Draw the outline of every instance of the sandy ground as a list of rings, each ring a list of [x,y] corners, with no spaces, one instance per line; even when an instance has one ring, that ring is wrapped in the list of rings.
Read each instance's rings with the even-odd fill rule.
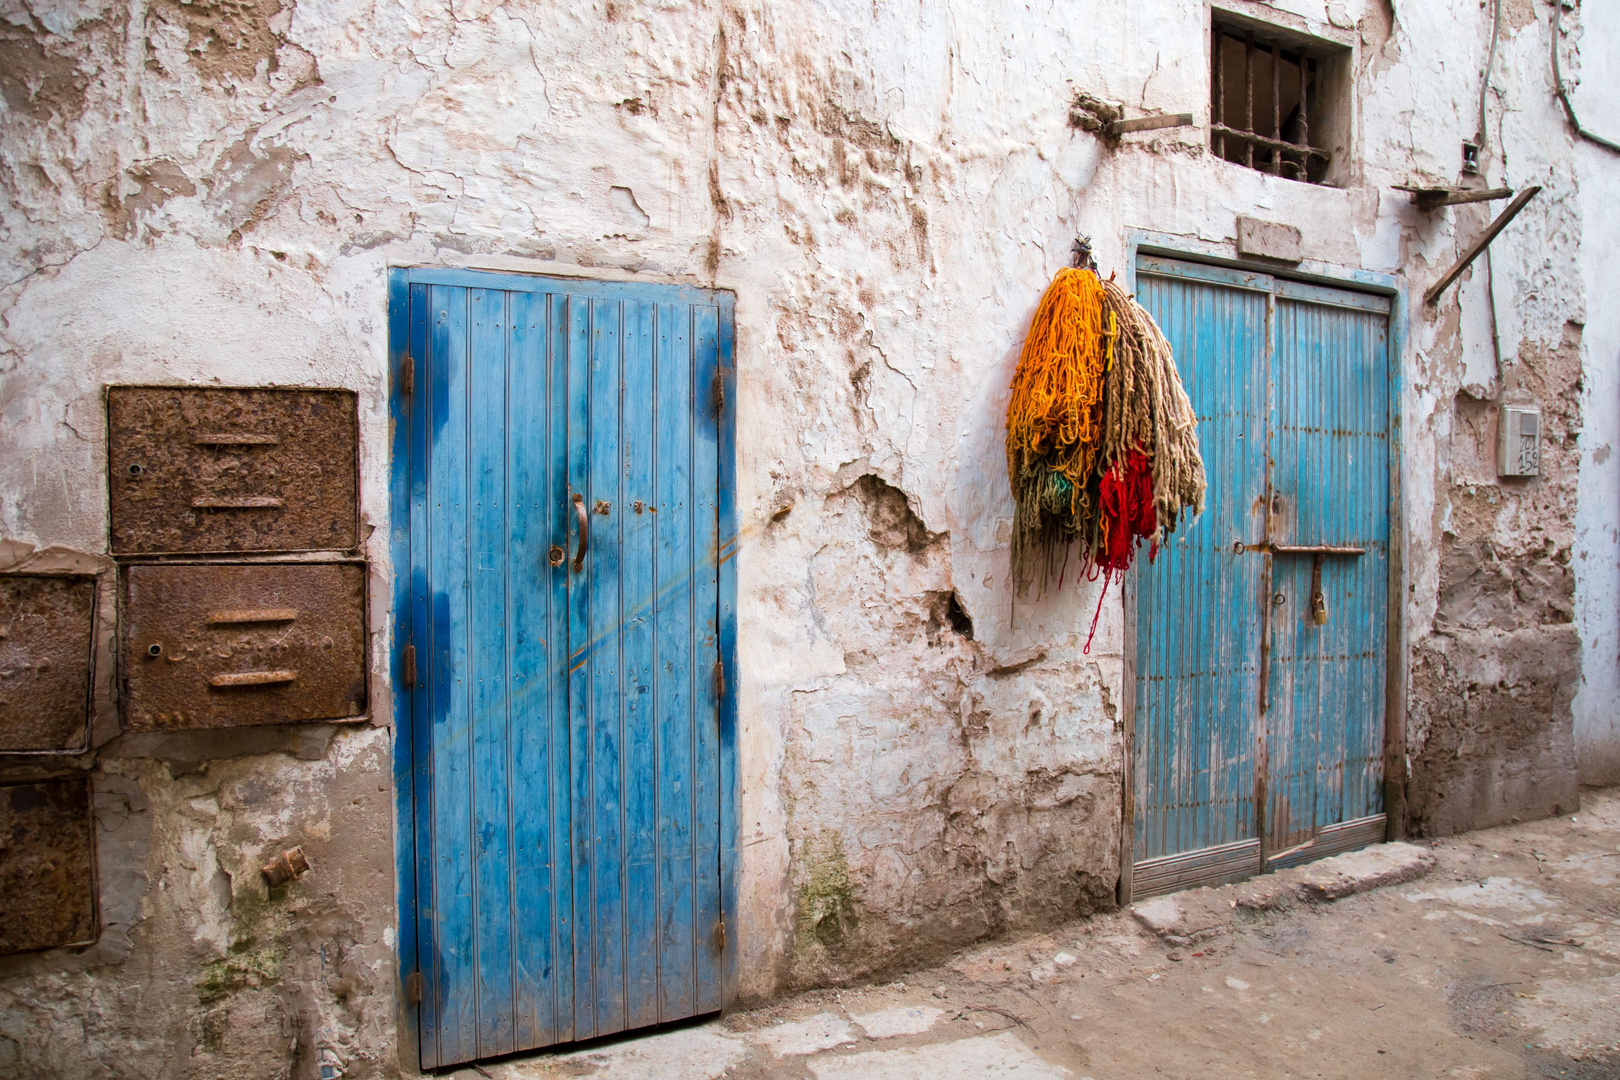
[[[1467,834],[1408,853],[1435,866],[1419,879],[1331,901],[1305,902],[1287,874],[1181,895],[1156,911],[1180,919],[1173,941],[1152,932],[1131,910],[1069,924],[1052,933],[978,948],[893,983],[810,992],[710,1022],[561,1052],[531,1055],[459,1070],[457,1078],[507,1080],[584,1076],[629,1080],[708,1080],[757,1078],[922,1080],[1183,1077],[1620,1078],[1620,789],[1588,790],[1575,816]]]

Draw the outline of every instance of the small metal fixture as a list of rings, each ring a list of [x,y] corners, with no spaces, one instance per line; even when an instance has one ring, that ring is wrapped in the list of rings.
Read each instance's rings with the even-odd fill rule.
[[[272,888],[278,887],[300,877],[311,868],[301,848],[296,847],[283,852],[269,863],[262,867],[261,871]]]
[[[1077,237],[1072,246],[1072,258],[1071,267],[1078,269],[1089,269],[1094,272],[1098,271],[1098,265],[1093,256],[1092,242],[1090,237],[1082,235]]]
[[[575,574],[582,572],[589,541],[589,524],[584,494],[576,492],[571,495],[571,502],[577,518],[579,530],[579,539],[575,557],[571,565],[572,570]]]
[[[1311,590],[1311,620],[1316,625],[1325,625],[1329,619],[1322,586],[1322,569],[1325,553],[1317,552],[1313,560]]]

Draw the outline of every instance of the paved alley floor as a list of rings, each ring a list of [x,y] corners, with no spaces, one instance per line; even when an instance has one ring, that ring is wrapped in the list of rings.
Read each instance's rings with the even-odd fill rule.
[[[1383,846],[1336,870],[1320,864],[1219,889],[1198,890],[1033,936],[966,950],[942,966],[908,974],[896,982],[806,993],[715,1021],[559,1054],[536,1054],[456,1071],[457,1080],[526,1080],[579,1075],[615,1080],[710,1080],[751,1078],[929,1080],[1183,1077],[1620,1078],[1620,789],[1587,790],[1576,815],[1474,833],[1432,844]],[[1332,900],[1381,874],[1413,879]]]

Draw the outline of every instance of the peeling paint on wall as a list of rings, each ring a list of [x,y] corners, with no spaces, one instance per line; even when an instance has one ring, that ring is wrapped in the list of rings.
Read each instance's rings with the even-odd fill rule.
[[[1091,656],[1080,653],[1098,586],[1074,582],[1038,601],[1011,596],[1001,416],[1021,337],[1043,287],[1084,232],[1104,269],[1123,272],[1133,230],[1192,253],[1231,257],[1238,213],[1300,229],[1304,270],[1394,273],[1405,283],[1403,496],[1413,824],[1434,833],[1572,806],[1574,746],[1599,769],[1614,743],[1616,506],[1613,390],[1620,346],[1582,238],[1614,172],[1574,151],[1550,89],[1546,6],[1509,2],[1489,105],[1488,180],[1545,190],[1492,247],[1503,371],[1495,371],[1482,266],[1429,313],[1416,300],[1489,220],[1488,206],[1420,213],[1394,184],[1456,180],[1460,139],[1471,136],[1489,25],[1474,0],[1227,3],[1351,46],[1350,153],[1333,188],[1299,184],[1212,159],[1201,126],[1124,135],[1116,150],[1069,123],[1077,94],[1141,113],[1208,111],[1208,11],[1198,6],[1077,0],[1035,17],[1022,7],[712,2],[543,6],[487,0],[379,5],[362,0],[158,0],[148,5],[18,0],[0,18],[0,537],[106,552],[105,383],[275,384],[353,388],[360,395],[362,531],[371,563],[371,627],[388,627],[386,267],[428,265],[688,282],[734,289],[737,299],[741,850],[736,942],[744,1001],[787,987],[874,977],[1014,927],[1043,925],[1110,905],[1120,866],[1122,610],[1111,592]],[[355,1077],[412,1069],[412,1040],[398,1029],[386,631],[370,641],[372,726],[121,736],[97,719],[95,779],[104,931],[99,945],[0,963],[0,1065],[42,1075],[305,1076],[324,1047]],[[1541,478],[1498,483],[1491,462],[1495,401],[1513,392],[1536,400],[1548,422]],[[271,896],[256,867],[299,842],[315,870]]]

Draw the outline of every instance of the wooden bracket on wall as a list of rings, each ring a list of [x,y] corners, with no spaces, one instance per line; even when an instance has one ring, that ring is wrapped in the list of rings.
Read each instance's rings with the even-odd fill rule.
[[[1195,120],[1192,113],[1177,113],[1111,121],[1107,128],[1107,133],[1112,139],[1126,133],[1194,125]]]
[[[1491,242],[1541,189],[1540,185],[1533,185],[1522,190],[1509,206],[1490,224],[1482,235],[1475,241],[1464,254],[1424,295],[1425,304],[1432,305],[1438,298],[1486,248]]]
[[[1405,191],[1412,195],[1414,203],[1419,210],[1430,211],[1446,206],[1498,200],[1511,197],[1513,192],[1511,188],[1478,189],[1437,187],[1422,187],[1410,185],[1396,185],[1397,190]]]

